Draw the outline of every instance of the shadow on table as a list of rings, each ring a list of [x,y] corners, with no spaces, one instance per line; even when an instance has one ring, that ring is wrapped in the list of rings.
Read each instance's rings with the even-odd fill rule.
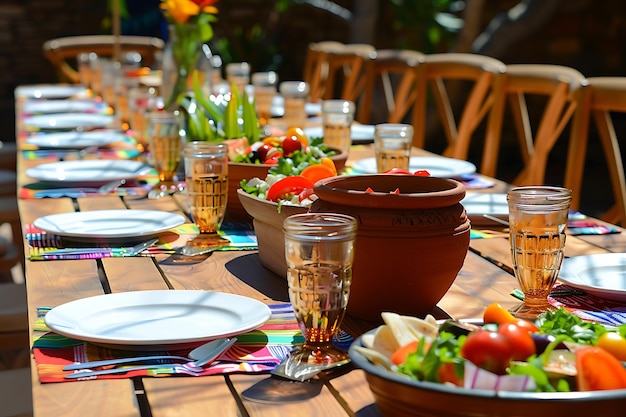
[[[238,257],[226,263],[226,269],[239,279],[262,293],[269,298],[282,302],[289,302],[289,299],[286,279],[279,276],[262,266],[257,253],[250,254]]]

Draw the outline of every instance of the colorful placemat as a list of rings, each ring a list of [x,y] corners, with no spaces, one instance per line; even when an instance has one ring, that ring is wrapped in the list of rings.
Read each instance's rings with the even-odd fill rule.
[[[48,260],[55,260],[96,259],[112,257],[141,256],[152,256],[160,254],[175,254],[183,247],[190,238],[198,234],[198,229],[196,225],[191,223],[186,223],[159,235],[157,242],[138,254],[132,256],[121,248],[135,245],[143,240],[130,240],[126,239],[122,242],[101,241],[103,242],[79,240],[48,233],[37,228],[31,224],[26,224],[24,230],[26,239],[28,243],[28,259],[33,261]],[[258,250],[258,242],[252,226],[246,223],[225,223],[219,232],[221,236],[229,240],[231,244],[215,249],[220,251],[243,250]],[[70,248],[93,248],[93,252],[80,254],[62,254],[54,255],[50,252],[59,249],[67,249]]]
[[[76,379],[66,379],[64,376],[74,371],[63,371],[63,367],[72,363],[135,356],[156,355],[168,355],[187,356],[191,350],[205,342],[160,352],[152,351],[148,352],[117,350],[65,337],[50,331],[45,325],[44,318],[50,307],[38,307],[38,318],[34,324],[33,351],[40,382],[45,383],[64,382],[97,379],[119,379],[135,377],[153,377],[178,375],[203,376],[230,373],[248,373],[269,372],[285,359],[292,349],[304,341],[290,304],[275,304],[269,306],[271,311],[270,319],[262,326],[256,330],[239,335],[237,343],[211,364],[204,367],[201,372],[196,372],[182,366],[171,367],[160,361],[165,367],[155,369],[131,371],[123,373]]]

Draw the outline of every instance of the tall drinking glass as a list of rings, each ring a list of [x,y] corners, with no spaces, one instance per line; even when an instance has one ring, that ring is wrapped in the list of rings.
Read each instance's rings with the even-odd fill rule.
[[[309,97],[310,87],[308,83],[303,81],[284,81],[279,84],[279,90],[284,99],[284,114],[282,118],[282,123],[286,128],[295,127],[304,128],[307,120],[306,103]]]
[[[289,216],[284,222],[285,244],[285,253],[288,270],[287,275],[290,299],[305,340],[301,347],[292,351],[285,367],[286,371],[315,367],[325,368],[347,359],[347,353],[333,345],[332,341],[343,319],[347,306],[352,278],[353,249],[357,226],[356,220],[350,216],[332,213],[308,213]]]
[[[550,186],[528,186],[514,188],[507,193],[508,202],[511,251],[516,278],[524,294],[524,303],[510,311],[519,318],[533,319],[552,307],[547,298],[556,280],[561,266],[565,244],[568,213],[572,195],[570,189]]]
[[[186,144],[184,150],[185,180],[190,203],[192,217],[199,230],[200,234],[187,244],[194,246],[208,247],[221,246],[229,243],[229,241],[219,236],[218,232],[225,215],[228,193],[228,145],[221,143],[214,143],[195,141]]]
[[[355,105],[352,101],[342,100],[325,100],[322,104],[323,136],[323,141],[328,147],[339,150],[347,153],[352,143],[351,128],[354,119]]]
[[[182,150],[182,139],[180,134],[181,122],[179,115],[173,112],[158,111],[147,113],[147,136],[151,163],[155,168],[159,176],[159,180],[163,183],[168,183],[173,181],[178,167],[180,163]]]
[[[402,124],[384,123],[375,126],[375,150],[377,170],[380,173],[384,172],[393,168],[400,168],[408,170],[410,165],[410,155],[413,136],[414,131],[412,126],[408,124]]]

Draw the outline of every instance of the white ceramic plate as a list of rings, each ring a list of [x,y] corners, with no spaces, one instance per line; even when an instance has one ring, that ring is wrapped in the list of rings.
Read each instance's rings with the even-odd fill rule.
[[[558,279],[563,283],[582,290],[586,292],[603,298],[621,302],[626,302],[626,253],[607,253],[582,256],[577,256],[564,259],[560,270]]]
[[[77,160],[75,161],[63,161],[44,164],[26,170],[26,175],[31,178],[42,181],[63,183],[64,184],[91,184],[89,185],[101,184],[115,180],[130,179],[150,173],[154,168],[138,161],[124,160]]]
[[[369,125],[353,124],[351,127],[351,135],[353,143],[364,142],[370,142],[374,140],[374,131],[375,127],[373,125]],[[323,129],[320,125],[315,127],[308,127],[303,129],[305,134],[310,138],[323,137]]]
[[[427,170],[432,177],[456,178],[476,172],[476,166],[470,162],[451,158],[439,157],[410,157],[409,170],[412,172],[419,170]],[[376,159],[372,157],[363,159],[356,162],[353,167],[355,171],[365,174],[373,174],[377,173],[376,163]]]
[[[130,210],[120,209],[118,210],[98,210],[55,214],[41,217],[34,221],[34,226],[46,232],[62,236],[74,237],[108,239],[121,238],[135,238],[153,236],[185,223],[185,218],[178,214],[155,210]]]
[[[33,135],[27,138],[26,143],[42,148],[53,148],[76,149],[80,149],[93,146],[102,147],[117,142],[125,141],[126,137],[123,133],[109,130],[103,130],[99,131],[92,131],[82,132],[72,131]]]
[[[81,113],[61,113],[57,114],[51,114],[31,116],[24,119],[24,126],[42,129],[65,129],[88,128],[106,127],[112,124],[114,120],[113,116],[109,115]]]
[[[21,86],[15,89],[15,94],[17,97],[34,98],[43,98],[54,99],[67,98],[75,96],[86,95],[88,90],[83,86],[63,85],[31,85],[29,86]]]
[[[30,100],[25,103],[22,109],[23,114],[39,114],[62,113],[76,113],[101,112],[105,107],[104,103],[91,100]]]
[[[473,225],[485,225],[502,224],[497,221],[484,217],[487,215],[500,219],[505,222],[508,222],[508,206],[506,194],[472,193],[467,193],[465,198],[460,203],[465,207],[467,214]]]
[[[236,335],[258,328],[268,320],[271,314],[269,307],[259,301],[246,297],[233,294],[205,291],[187,290],[153,290],[108,294],[80,299],[55,307],[45,315],[45,322],[51,330],[68,337],[97,343],[127,345],[157,345],[180,344]]]

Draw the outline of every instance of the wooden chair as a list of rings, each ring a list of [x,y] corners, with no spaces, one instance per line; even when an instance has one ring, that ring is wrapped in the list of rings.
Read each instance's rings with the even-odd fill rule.
[[[310,88],[310,100],[314,102],[323,99],[330,99],[339,98],[356,102],[363,89],[364,83],[363,71],[364,61],[375,53],[375,47],[365,44],[345,44],[332,41],[328,42],[320,42],[309,46],[309,52],[305,60],[305,70],[303,74],[304,81],[308,81]]]
[[[579,71],[565,66],[542,64],[518,64],[516,65],[507,65],[505,73],[497,80],[494,91],[495,99],[490,117],[480,172],[490,176],[496,176],[497,165],[502,132],[503,121],[507,102],[510,107],[523,164],[522,170],[511,182],[517,185],[543,184],[549,156],[559,138],[571,119],[577,106],[578,96],[584,77]],[[532,120],[526,100],[532,97],[539,99],[543,98],[545,104],[542,112],[536,112],[536,120]]]
[[[602,216],[603,220],[616,224],[626,225],[626,182],[623,163],[618,139],[612,117],[612,113],[626,113],[626,77],[590,77],[585,80],[581,89],[579,105],[575,115],[571,132],[564,185],[573,190],[572,209],[578,209],[580,205],[580,198],[590,126],[590,119],[593,118],[595,125],[604,153],[614,196],[614,205]]]
[[[75,63],[78,55],[85,52],[93,52],[100,56],[110,57],[113,56],[115,37],[112,35],[85,35],[83,36],[72,36],[53,39],[46,41],[43,45],[43,49],[45,57],[58,69],[61,80],[65,82],[76,83],[80,83],[79,73],[70,62]],[[139,36],[128,36],[124,35],[119,37],[120,52],[135,51],[141,54],[142,58],[142,65],[150,67],[155,60],[156,54],[164,48],[164,40],[155,37]]]
[[[440,123],[443,128],[446,140],[446,146],[442,153],[445,156],[461,159],[467,159],[470,142],[474,133],[489,113],[494,100],[492,91],[494,82],[505,69],[505,64],[495,58],[469,53],[444,53],[425,55],[425,61],[415,68],[416,74],[415,102],[413,110],[412,123],[415,131],[413,143],[415,147],[424,148],[427,128],[427,117],[429,90],[434,98]],[[455,110],[453,106],[462,97],[464,104],[461,111]]]
[[[372,117],[372,104],[375,94],[382,92],[384,100],[384,108],[380,105],[375,106],[374,113],[379,114],[377,122],[401,123],[414,103],[415,97],[413,93],[415,81],[415,67],[425,60],[424,54],[420,52],[411,50],[403,50],[389,49],[387,50],[377,50],[374,56],[365,62],[365,80],[357,118],[360,123],[369,124]]]
[[[334,41],[324,41],[320,42],[314,42],[309,44],[306,53],[303,74],[303,80],[309,84],[310,90],[310,100],[315,102],[321,99],[323,94],[328,76],[328,68],[327,55],[330,51],[339,50],[343,47],[342,43]]]

